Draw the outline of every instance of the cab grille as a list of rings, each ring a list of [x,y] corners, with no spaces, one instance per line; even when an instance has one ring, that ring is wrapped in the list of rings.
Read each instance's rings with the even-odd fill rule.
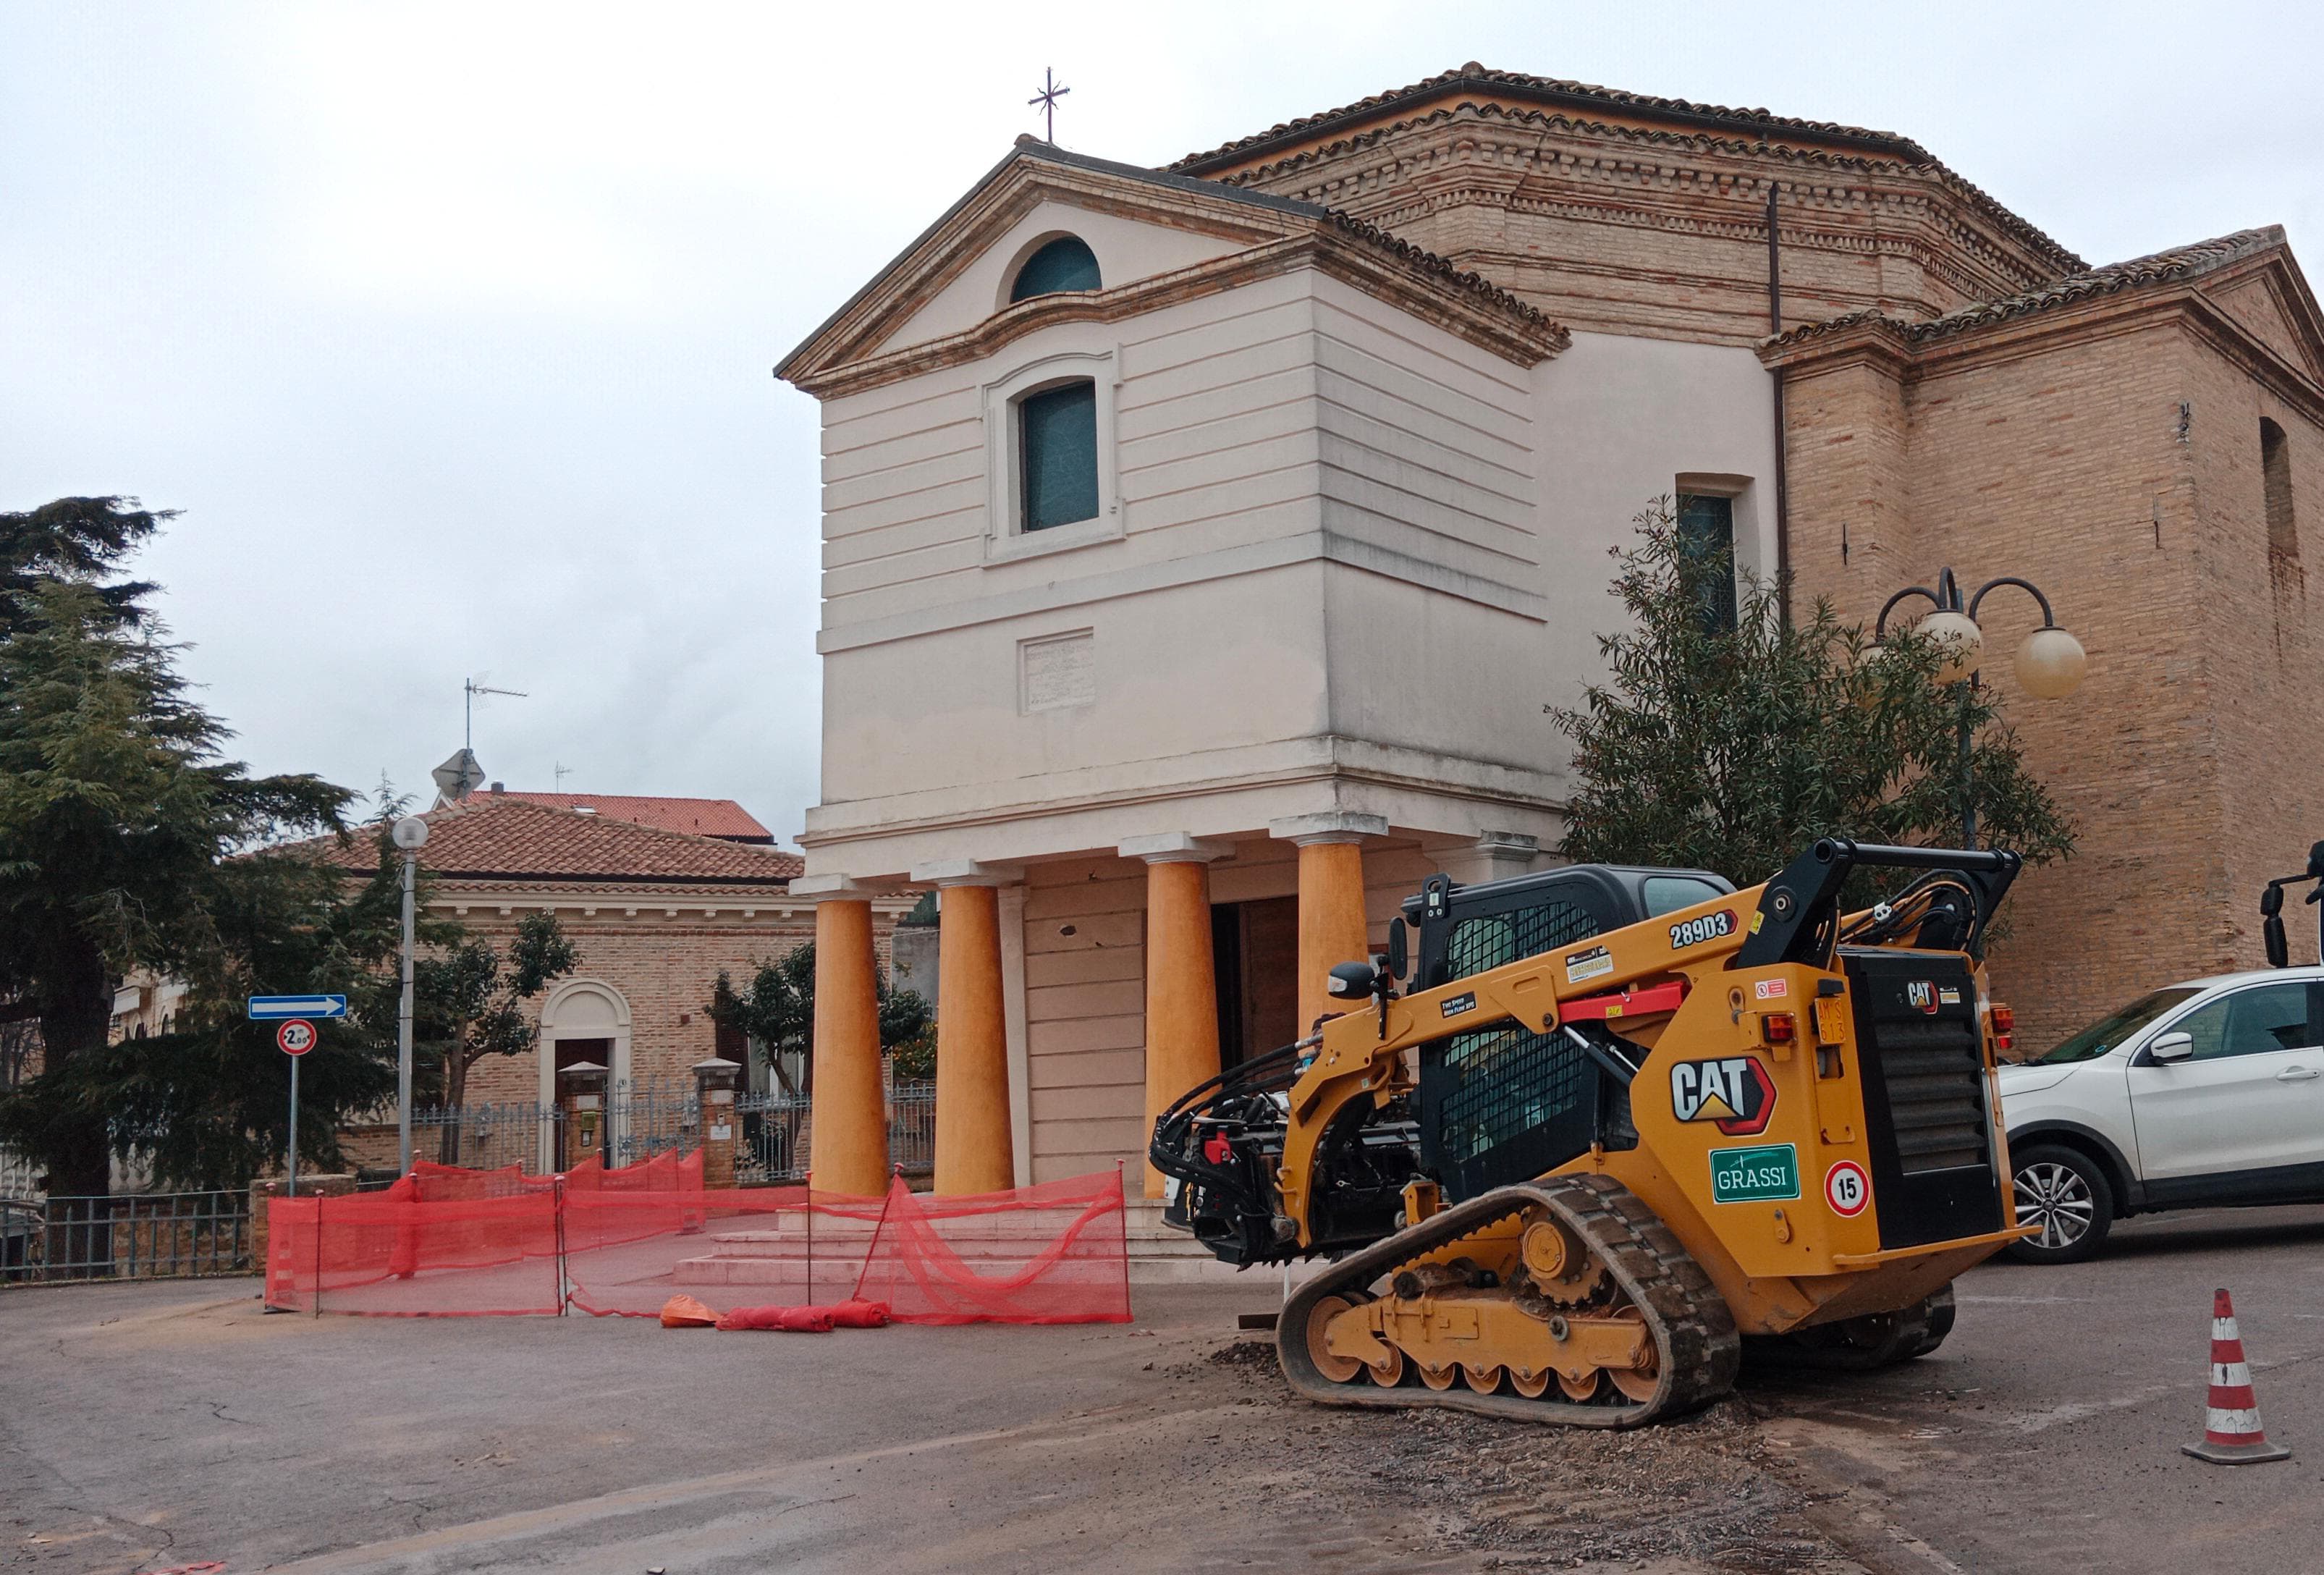
[[[1988,1128],[1982,1104],[1980,1055],[1974,1029],[1958,1022],[1932,1020],[1923,1024],[1883,1024],[1878,1049],[1901,1173],[1907,1174],[1987,1164]]]

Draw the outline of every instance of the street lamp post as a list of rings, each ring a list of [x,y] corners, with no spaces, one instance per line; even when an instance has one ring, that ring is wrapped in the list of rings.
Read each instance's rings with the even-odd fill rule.
[[[1976,615],[1987,594],[2006,585],[2028,592],[2040,606],[2043,622],[2019,648],[2013,665],[2017,678],[2028,693],[2043,699],[2063,698],[2078,688],[2087,667],[2087,656],[2077,638],[2057,623],[2049,597],[2037,586],[2023,577],[2006,576],[1989,580],[1964,603],[1959,582],[1950,566],[1941,570],[1935,588],[1911,585],[1891,596],[1881,609],[1875,628],[1876,652],[1890,614],[1901,602],[1916,595],[1929,602],[1934,610],[1922,618],[1919,628],[1942,647],[1946,658],[1937,675],[1941,682],[1960,684],[1958,732],[1963,848],[1977,847],[1977,818],[1974,796],[1971,711],[1981,677],[1977,662],[1983,638]]]
[[[420,853],[428,838],[429,827],[422,816],[410,815],[397,820],[390,834],[394,843],[402,852],[401,988],[398,1023],[398,1104],[399,1174],[410,1175],[412,1165],[413,1023],[413,968],[416,872]]]

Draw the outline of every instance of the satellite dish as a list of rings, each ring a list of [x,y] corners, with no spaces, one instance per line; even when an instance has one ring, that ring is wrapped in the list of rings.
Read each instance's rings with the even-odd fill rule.
[[[442,797],[447,802],[458,802],[484,785],[486,778],[484,771],[471,750],[465,747],[430,773]]]
[[[408,815],[396,820],[390,834],[395,846],[406,852],[416,852],[424,846],[429,835],[429,827],[422,816]]]

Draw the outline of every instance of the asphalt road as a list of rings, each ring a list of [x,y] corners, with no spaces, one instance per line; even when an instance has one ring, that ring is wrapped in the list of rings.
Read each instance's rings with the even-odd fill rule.
[[[1578,1552],[1628,1570],[2295,1571],[2324,1567],[2324,1210],[2188,1216],[2125,1227],[2108,1258],[2067,1270],[1989,1266],[1963,1279],[1955,1337],[1933,1358],[1872,1378],[1748,1374],[1738,1402],[1651,1438],[1554,1433],[1481,1421],[1333,1412],[1287,1402],[1257,1349],[1234,1348],[1233,1313],[1272,1303],[1270,1283],[1138,1292],[1138,1324],[1065,1329],[895,1329],[817,1337],[665,1331],[651,1323],[581,1318],[420,1321],[261,1316],[245,1281],[0,1292],[0,1567],[45,1571],[154,1571],[221,1560],[228,1571],[642,1571],[1267,1569],[1419,1571],[1569,1567]],[[2233,1289],[2271,1433],[2296,1451],[2289,1464],[2227,1469],[2178,1453],[2202,1426],[2210,1290]]]
[[[2086,1265],[2037,1269],[1999,1260],[1958,1282],[1960,1315],[1952,1339],[1932,1358],[1866,1379],[1759,1379],[1746,1386],[1770,1437],[1846,1495],[1826,1507],[1882,1540],[1857,1543],[1859,1553],[1886,1545],[1896,1567],[1987,1571],[2203,1571],[2205,1575],[2286,1575],[2324,1569],[2324,1209],[2305,1208],[2163,1215],[2120,1225],[2105,1257]],[[2210,1302],[2215,1286],[2231,1290],[2269,1436],[2294,1450],[2291,1461],[2232,1469],[2206,1465],[2179,1452],[2200,1438],[2207,1395]]]

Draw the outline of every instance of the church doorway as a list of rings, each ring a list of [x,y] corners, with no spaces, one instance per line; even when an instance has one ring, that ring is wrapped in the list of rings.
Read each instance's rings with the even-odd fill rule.
[[[1226,1068],[1296,1040],[1303,1029],[1297,1019],[1297,898],[1284,898],[1213,905],[1212,915],[1222,1065]]]

